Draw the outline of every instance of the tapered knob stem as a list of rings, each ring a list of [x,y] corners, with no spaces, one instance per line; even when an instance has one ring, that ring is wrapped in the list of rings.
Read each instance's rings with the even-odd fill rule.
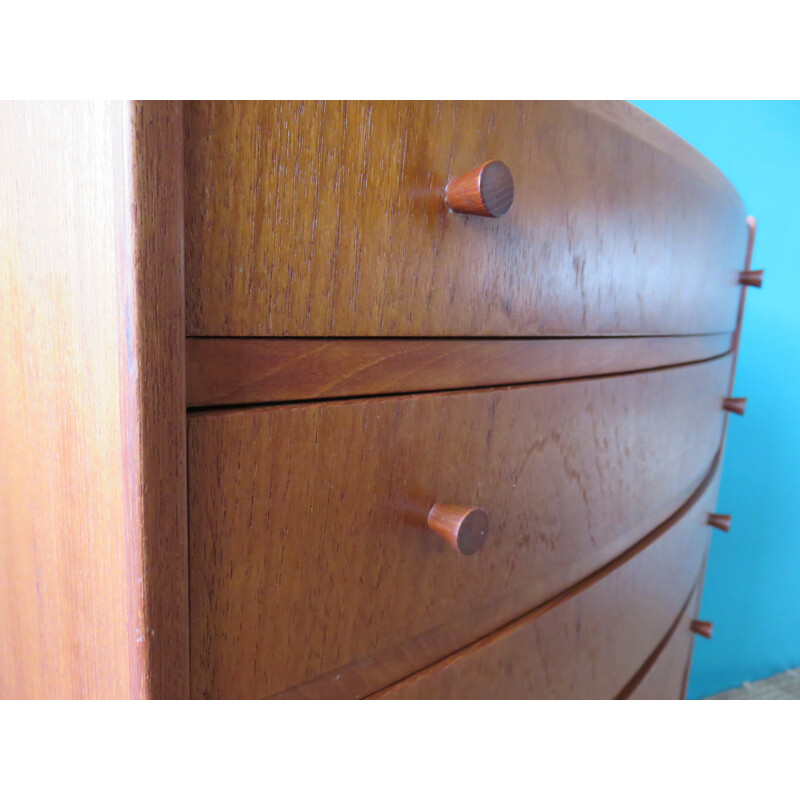
[[[690,628],[692,632],[701,636],[707,639],[711,638],[713,634],[713,623],[709,621],[693,620],[691,623]]]
[[[764,271],[762,270],[749,271],[742,271],[739,276],[739,283],[742,285],[758,288],[762,287]]]
[[[452,547],[465,555],[472,555],[483,546],[488,533],[488,514],[481,508],[460,506],[444,503],[435,503],[428,513],[427,523],[428,527],[442,537]]]
[[[732,521],[731,515],[710,513],[707,518],[707,524],[724,532],[729,532],[731,527]]]
[[[731,529],[731,524],[732,518],[730,514],[709,514],[707,521],[710,526],[726,533]]]
[[[452,211],[459,213],[489,217],[501,217],[508,213],[514,201],[514,182],[509,168],[501,161],[491,160],[457,178],[450,181],[445,190],[445,202]]]
[[[745,413],[747,398],[736,398],[730,397],[724,399],[722,406],[724,410],[743,416]]]

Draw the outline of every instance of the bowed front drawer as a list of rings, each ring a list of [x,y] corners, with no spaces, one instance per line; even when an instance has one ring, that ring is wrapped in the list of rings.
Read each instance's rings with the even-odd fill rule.
[[[723,431],[722,399],[731,369],[730,356],[695,365],[611,378],[568,381],[526,387],[204,412],[190,416],[188,445],[193,693],[202,697],[267,697],[328,675],[322,695],[365,696],[444,656],[563,591],[630,548],[687,502],[713,468]],[[472,556],[462,555],[426,527],[426,516],[436,502],[483,508],[490,518],[485,546]]]
[[[596,582],[560,602],[538,609],[456,654],[375,696],[387,699],[587,699],[628,698],[638,691],[642,697],[660,693],[678,696],[688,658],[688,615],[693,612],[710,535],[706,517],[715,505],[719,481],[714,479],[700,498],[675,525],[662,532],[649,546]],[[668,671],[650,667],[649,660],[663,651]],[[686,659],[675,669],[674,655],[683,655]]]
[[[316,103],[192,102],[184,105],[187,333],[191,336],[565,336],[721,333],[735,329],[738,298],[737,280],[747,237],[741,200],[719,171],[672,133],[621,103],[463,102],[378,102]],[[507,165],[514,185],[513,206],[502,219],[451,212],[445,202],[447,184],[492,159]]]

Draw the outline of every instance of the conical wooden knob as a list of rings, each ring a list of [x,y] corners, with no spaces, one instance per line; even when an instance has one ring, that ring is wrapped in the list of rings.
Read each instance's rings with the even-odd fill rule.
[[[481,508],[459,506],[445,503],[435,503],[430,510],[427,519],[428,527],[442,537],[452,547],[465,555],[472,555],[482,547],[488,534],[489,515]]]
[[[762,270],[757,270],[753,271],[745,271],[740,273],[739,278],[739,283],[742,285],[758,288],[762,287],[764,271]]]
[[[690,630],[694,633],[702,636],[707,639],[711,638],[713,634],[713,623],[708,621],[693,620],[690,626]]]
[[[491,160],[463,175],[450,181],[445,190],[445,202],[452,211],[459,213],[489,217],[502,217],[510,210],[514,199],[514,182],[509,168],[501,161]]]
[[[730,397],[724,399],[722,406],[724,410],[743,416],[745,413],[747,398],[734,398]]]
[[[707,524],[724,532],[729,532],[731,527],[732,521],[731,515],[709,513],[707,519]]]

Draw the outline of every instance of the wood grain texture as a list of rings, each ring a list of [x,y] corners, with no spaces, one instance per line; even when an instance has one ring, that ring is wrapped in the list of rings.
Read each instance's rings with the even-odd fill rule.
[[[249,404],[320,398],[346,397],[493,386],[622,373],[705,360],[726,353],[732,344],[730,334],[700,336],[607,338],[597,339],[493,340],[345,339],[187,338],[186,343],[187,404],[191,407]]]
[[[458,619],[464,621],[458,648],[550,597],[606,563],[664,520],[690,495],[705,474],[720,443],[723,417],[719,402],[731,369],[729,357],[697,365],[615,378],[567,382],[512,389],[284,406],[189,415],[189,456],[192,583],[191,587],[193,695],[213,697],[258,697],[276,693]],[[485,508],[492,519],[492,534],[480,552],[465,560],[425,528],[425,517],[432,504],[443,497]],[[453,638],[443,637],[438,653],[435,644],[382,667],[383,686],[453,650]],[[503,607],[494,617],[478,613],[500,599]],[[381,684],[367,683],[358,692],[376,691]]]
[[[448,658],[375,695],[375,699],[611,699],[618,696],[681,615],[700,575],[710,534],[704,523],[703,509],[716,501],[717,480],[713,483],[707,496],[684,518],[634,558],[576,596],[552,608],[538,609]]]
[[[188,675],[185,490],[183,423],[183,329],[180,106],[118,103],[8,103],[0,108],[0,282],[3,304],[0,320],[0,505],[0,696],[9,698],[123,698],[186,694]]]
[[[186,446],[183,184],[182,104],[178,102],[138,102],[124,105],[123,154],[124,204],[118,217],[125,227],[119,275],[124,284],[120,317],[126,321],[123,356],[130,383],[122,416],[128,459],[127,513],[129,527],[140,537],[143,560],[139,577],[144,588],[144,626],[138,634],[146,646],[144,696],[154,698],[187,698],[189,694],[189,626]]]
[[[371,685],[387,686],[397,681],[398,676],[406,676],[418,670],[420,664],[430,664],[461,648],[464,641],[482,638],[468,635],[483,628],[487,633],[513,618],[509,611],[520,607],[520,598],[527,595],[524,587],[508,593],[469,617],[456,620],[350,664],[345,669],[324,675],[271,696],[271,699],[299,699],[364,697],[370,694],[364,687]],[[543,613],[575,597],[641,553],[666,532],[674,527],[695,508],[719,473],[721,454],[719,450],[704,477],[681,505],[657,526],[616,556],[556,595],[525,613]],[[411,666],[403,671],[397,668],[398,663]],[[393,671],[394,677],[388,677]]]
[[[702,578],[698,575],[698,579],[679,614],[656,647],[625,686],[619,692],[614,699],[621,700],[631,699],[631,696],[651,671],[674,636],[678,632],[683,619],[699,589]],[[677,681],[682,685],[684,674],[687,666],[684,662],[676,669]]]
[[[689,667],[693,642],[693,636],[688,628],[698,609],[702,588],[698,586],[693,593],[689,603],[681,616],[677,628],[670,638],[665,647],[643,679],[632,692],[628,699],[635,700],[682,700],[685,692],[684,686],[686,674]]]
[[[612,103],[493,102],[254,102],[187,102],[184,115],[186,143],[187,333],[208,336],[518,336],[621,334],[688,334],[734,330],[740,271],[747,237],[741,200],[720,172],[685,143],[639,111]],[[513,172],[516,192],[512,211],[501,220],[450,214],[443,200],[446,183],[489,158],[501,159]]]

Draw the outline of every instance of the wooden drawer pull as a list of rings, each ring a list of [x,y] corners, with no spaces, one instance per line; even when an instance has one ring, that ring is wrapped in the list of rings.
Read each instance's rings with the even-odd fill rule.
[[[710,513],[707,518],[707,524],[724,532],[729,532],[731,527],[732,521],[731,515]]]
[[[701,636],[707,639],[711,639],[713,632],[713,623],[708,621],[694,620],[691,623],[690,628],[692,632]]]
[[[723,410],[734,413],[738,415],[743,416],[745,413],[747,398],[736,398],[731,397],[723,399]]]
[[[764,270],[757,270],[755,271],[744,271],[740,273],[739,282],[742,285],[749,286],[757,288],[761,288],[763,281]]]
[[[478,551],[484,543],[488,533],[489,515],[481,508],[460,506],[444,503],[435,503],[430,510],[427,519],[427,526],[439,535],[455,549],[465,555],[471,555]]]
[[[459,213],[499,218],[508,213],[514,201],[514,181],[509,169],[502,161],[490,160],[461,176],[450,181],[445,190],[445,202],[452,211]]]

